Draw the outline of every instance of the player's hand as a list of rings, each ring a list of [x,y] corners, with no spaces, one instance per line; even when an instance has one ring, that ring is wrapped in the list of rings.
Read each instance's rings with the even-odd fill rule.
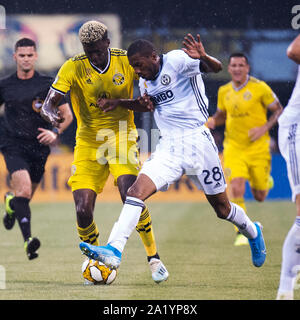
[[[119,100],[115,99],[113,99],[99,98],[97,101],[97,106],[104,112],[112,111],[113,110],[118,106]]]
[[[257,140],[265,134],[267,130],[265,126],[261,126],[259,127],[255,127],[249,130],[248,135],[250,139],[251,142],[253,142]]]
[[[199,34],[197,34],[197,40],[189,33],[184,37],[184,41],[183,42],[184,48],[182,48],[183,51],[188,54],[191,58],[196,59],[200,59],[206,56],[206,53],[204,48]]]
[[[216,121],[213,117],[209,117],[206,123],[205,124],[209,129],[214,130],[216,127]]]
[[[58,135],[52,131],[44,128],[39,128],[37,129],[41,132],[40,133],[37,137],[37,138],[39,142],[40,143],[44,145],[50,145],[54,143],[58,140]]]
[[[49,111],[44,108],[42,108],[40,114],[43,119],[50,123],[54,127],[59,127],[60,123],[64,122],[65,120],[63,116],[62,115],[61,111],[58,110],[57,112]]]
[[[145,93],[146,94],[142,94],[144,95],[137,98],[137,99],[142,108],[145,108],[143,109],[153,112],[155,108],[155,107],[152,101],[150,96],[149,95]]]

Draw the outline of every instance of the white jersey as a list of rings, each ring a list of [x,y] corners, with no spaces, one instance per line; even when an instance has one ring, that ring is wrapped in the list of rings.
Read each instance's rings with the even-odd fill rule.
[[[168,134],[177,129],[193,129],[201,126],[207,121],[208,115],[208,100],[205,94],[205,89],[200,70],[200,60],[190,58],[183,50],[173,50],[161,56],[161,67],[158,75],[155,80],[150,81],[140,78],[139,85],[142,96],[145,93],[151,96],[155,106],[154,117],[157,125],[160,130],[162,135]]]
[[[288,126],[293,123],[299,123],[300,121],[300,66],[298,66],[298,72],[296,82],[291,96],[288,103],[280,117],[278,121],[280,125],[284,126]]]

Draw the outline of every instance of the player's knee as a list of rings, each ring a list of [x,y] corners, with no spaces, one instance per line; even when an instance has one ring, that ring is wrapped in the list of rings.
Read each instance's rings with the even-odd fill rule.
[[[267,195],[267,192],[265,191],[255,191],[254,190],[253,195],[256,201],[261,202],[263,202],[265,199]]]
[[[243,187],[235,186],[231,186],[231,196],[234,198],[242,198],[244,196],[245,190]]]
[[[132,197],[139,198],[137,199],[144,200],[143,197],[143,192],[142,188],[137,185],[138,184],[134,184],[128,189],[127,194],[127,196]]]
[[[23,185],[22,187],[18,188],[15,192],[15,196],[18,197],[22,197],[26,198],[31,199],[32,195],[32,190],[31,186]]]
[[[80,202],[76,204],[76,210],[77,216],[79,220],[91,220],[93,216],[93,209],[91,204],[85,201],[80,201]]]

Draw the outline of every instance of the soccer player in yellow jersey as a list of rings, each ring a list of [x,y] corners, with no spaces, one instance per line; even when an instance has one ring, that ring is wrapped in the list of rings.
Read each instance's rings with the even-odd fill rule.
[[[62,65],[42,107],[42,116],[55,126],[59,126],[61,117],[57,110],[58,101],[69,91],[74,112],[77,119],[76,145],[74,152],[74,161],[72,165],[72,175],[68,182],[72,189],[76,209],[78,234],[81,240],[92,244],[99,245],[99,232],[94,219],[94,208],[97,195],[102,191],[110,173],[112,174],[123,202],[125,201],[128,188],[134,183],[140,168],[137,146],[137,132],[135,127],[133,111],[129,110],[132,106],[148,109],[147,105],[152,103],[147,97],[137,99],[125,108],[120,106],[110,113],[105,113],[97,106],[97,101],[102,98],[121,99],[126,106],[126,100],[133,97],[134,80],[138,78],[128,61],[125,50],[109,48],[110,41],[107,36],[107,27],[99,21],[89,21],[82,25],[79,31],[79,38],[83,46],[84,53],[68,60]],[[157,280],[157,273],[161,274],[159,282],[168,279],[168,273],[158,255],[152,225],[151,217],[147,207],[144,207],[138,224],[136,228],[143,242],[152,274]]]
[[[208,119],[207,126],[211,129],[215,129],[216,126],[225,125],[224,152],[223,150],[224,164],[224,171],[230,185],[230,196],[232,201],[239,205],[246,211],[244,196],[245,190],[245,183],[248,179],[254,198],[258,201],[264,201],[268,193],[272,180],[270,175],[271,167],[270,140],[269,131],[276,123],[278,118],[282,111],[282,106],[270,87],[263,81],[257,79],[249,75],[250,68],[247,57],[242,53],[235,53],[230,56],[229,60],[228,71],[231,76],[232,81],[220,87],[218,93],[217,111],[212,117]],[[248,243],[247,239],[238,233],[234,245],[242,245]],[[272,112],[269,118],[267,118],[268,111]]]

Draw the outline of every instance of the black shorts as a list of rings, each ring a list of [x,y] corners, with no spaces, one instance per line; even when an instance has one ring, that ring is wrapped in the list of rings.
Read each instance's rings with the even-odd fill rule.
[[[48,146],[40,145],[36,143],[32,144],[27,142],[21,144],[20,142],[13,142],[13,141],[6,145],[1,150],[4,157],[7,169],[10,175],[14,172],[20,170],[28,170],[32,183],[39,183],[41,180],[45,170],[45,165],[48,157],[50,153],[50,149]]]

